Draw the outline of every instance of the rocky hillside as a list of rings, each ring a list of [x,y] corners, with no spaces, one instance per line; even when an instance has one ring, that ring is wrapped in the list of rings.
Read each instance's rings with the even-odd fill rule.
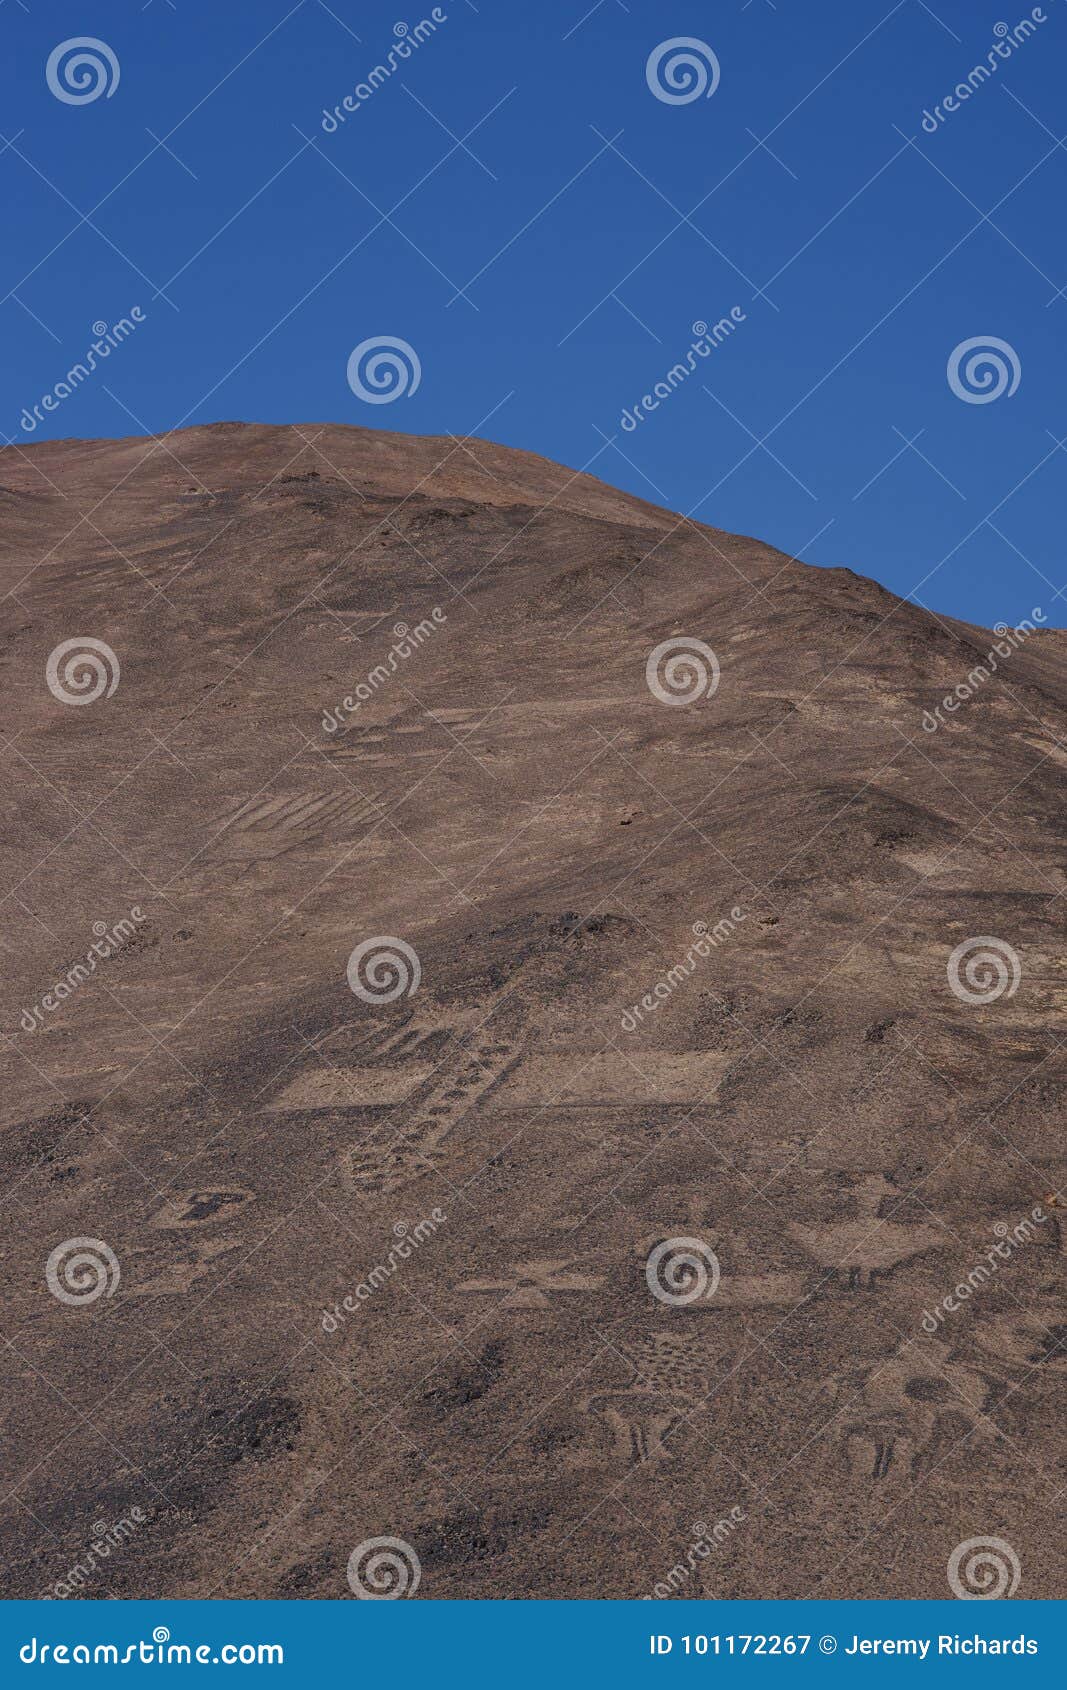
[[[343,1597],[370,1577],[398,1578],[423,1597],[947,1596],[952,1553],[970,1538],[1000,1539],[1018,1563],[1023,1598],[1062,1593],[1051,1528],[1065,1445],[1052,1415],[1064,1367],[1062,1181],[1067,633],[982,630],[932,616],[849,571],[811,569],[757,542],[698,525],[547,461],[475,439],[417,439],[353,428],[215,425],[148,440],[66,442],[0,450],[0,563],[3,591],[2,1245],[8,1404],[3,1456],[6,1595]],[[380,1537],[401,1540],[375,1572],[359,1565]]]

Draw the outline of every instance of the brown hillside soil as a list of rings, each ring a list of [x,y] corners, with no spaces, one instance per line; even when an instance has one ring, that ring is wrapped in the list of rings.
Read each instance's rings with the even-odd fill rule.
[[[1021,1562],[1020,1597],[1063,1594],[1054,1523],[1063,1476],[1062,1181],[1067,633],[1032,633],[931,733],[922,717],[985,661],[996,635],[930,615],[846,570],[813,570],[759,543],[692,523],[544,460],[476,440],[418,439],[357,428],[216,425],[149,440],[69,442],[0,451],[0,567],[4,604],[0,1157],[7,1414],[3,1447],[6,1596],[44,1595],[84,1557],[101,1525],[143,1516],[75,1591],[94,1596],[346,1597],[348,1556],[367,1538],[399,1537],[419,1557],[419,1597],[947,1597],[949,1555],[966,1538],[1003,1538]],[[102,640],[122,668],[115,690],[78,705],[55,696],[45,666],[59,644]],[[688,704],[657,696],[645,676],[650,652],[672,638],[714,650],[719,685]],[[392,994],[388,969],[358,995],[345,974],[355,947],[397,938],[418,958],[418,989]],[[50,1284],[49,1256],[79,1238],[108,1248],[87,1280]],[[658,1285],[648,1257],[670,1240],[700,1261]],[[1000,961],[965,969],[976,939]]]

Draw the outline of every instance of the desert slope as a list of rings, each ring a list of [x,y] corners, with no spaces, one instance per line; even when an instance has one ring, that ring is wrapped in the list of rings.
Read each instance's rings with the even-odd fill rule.
[[[965,1539],[996,1536],[1019,1558],[1022,1597],[1063,1594],[1051,1525],[1064,1459],[1053,1407],[1063,1372],[1062,1162],[1067,634],[999,636],[929,615],[847,570],[813,570],[756,541],[700,526],[537,457],[475,440],[419,439],[355,428],[219,424],[146,440],[64,442],[0,450],[0,560],[4,597],[2,1095],[4,1319],[9,1361],[3,1524],[8,1596],[44,1594],[84,1559],[101,1523],[135,1520],[74,1594],[344,1597],[355,1546],[384,1535],[412,1546],[426,1596],[944,1596],[949,1555]],[[381,974],[352,991],[345,972],[357,946],[398,938],[417,960],[418,990],[391,997]],[[45,666],[66,640],[103,642],[101,697],[75,705]],[[78,1238],[105,1245],[97,1294],[49,1288],[51,1252]],[[654,1292],[649,1257],[676,1240],[698,1240],[715,1291],[691,1298],[686,1273]],[[653,650],[675,639],[696,650],[708,685],[681,704]],[[942,1301],[983,1262],[987,1270],[949,1312]]]

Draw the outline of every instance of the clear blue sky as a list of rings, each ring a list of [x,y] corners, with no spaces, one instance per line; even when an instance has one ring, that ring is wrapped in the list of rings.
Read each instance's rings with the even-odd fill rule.
[[[444,0],[445,18],[332,134],[321,119],[386,59],[400,21],[413,30],[431,6],[311,0],[112,0],[106,4],[5,0],[0,11],[4,89],[3,418],[5,439],[133,434],[209,420],[342,421],[418,433],[474,433],[540,452],[726,529],[754,534],[817,564],[846,564],[937,610],[988,624],[1045,608],[1051,624],[1067,624],[1062,514],[1067,483],[1067,294],[1067,149],[1058,145],[1067,59],[1067,4],[1044,0],[1045,21],[927,133],[921,122],[1031,9],[1017,0],[1001,12],[967,0],[722,0],[715,5],[655,0]],[[360,401],[345,378],[353,347],[382,334],[413,345],[423,369],[417,392],[380,406]],[[63,40],[103,36],[120,66],[113,94],[72,105],[49,91],[45,63]],[[713,96],[669,104],[650,91],[645,65],[658,43],[693,36],[714,52],[720,76]],[[961,342],[992,335],[1012,348],[1019,386],[989,403],[966,403],[950,389],[946,361]],[[19,420],[89,347],[95,322],[113,323],[138,304],[145,323],[29,435]],[[745,315],[731,336],[630,433],[619,419],[690,350],[694,321],[716,322],[736,306]]]

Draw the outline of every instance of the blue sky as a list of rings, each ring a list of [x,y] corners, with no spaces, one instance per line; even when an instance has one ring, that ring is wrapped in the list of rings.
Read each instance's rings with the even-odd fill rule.
[[[3,185],[7,210],[3,261],[4,437],[18,441],[138,433],[221,419],[348,422],[415,433],[474,433],[545,454],[725,529],[753,534],[816,564],[845,564],[934,609],[986,624],[1017,621],[1041,605],[1053,625],[1067,624],[1061,519],[1067,482],[1064,408],[1067,307],[1067,156],[1058,127],[1067,57],[1067,5],[1046,0],[1032,34],[1013,35],[1032,8],[988,9],[974,0],[726,0],[711,6],[660,0],[444,0],[438,21],[331,133],[322,118],[356,88],[433,7],[317,0],[54,0],[3,0]],[[422,367],[417,389],[385,405],[360,400],[345,374],[353,347],[382,335],[407,341]],[[73,104],[50,91],[45,65],[64,40],[102,38],[119,67],[103,66],[112,94]],[[137,305],[145,320],[99,369],[29,431],[20,420],[90,347],[94,323],[115,323]],[[662,42],[695,39],[711,95],[667,102],[649,87],[648,58]],[[631,430],[620,421],[691,349],[695,322],[715,323],[735,309],[734,331]],[[964,400],[947,378],[954,349],[991,336],[1005,376]],[[997,67],[948,111],[943,99],[992,53]]]

